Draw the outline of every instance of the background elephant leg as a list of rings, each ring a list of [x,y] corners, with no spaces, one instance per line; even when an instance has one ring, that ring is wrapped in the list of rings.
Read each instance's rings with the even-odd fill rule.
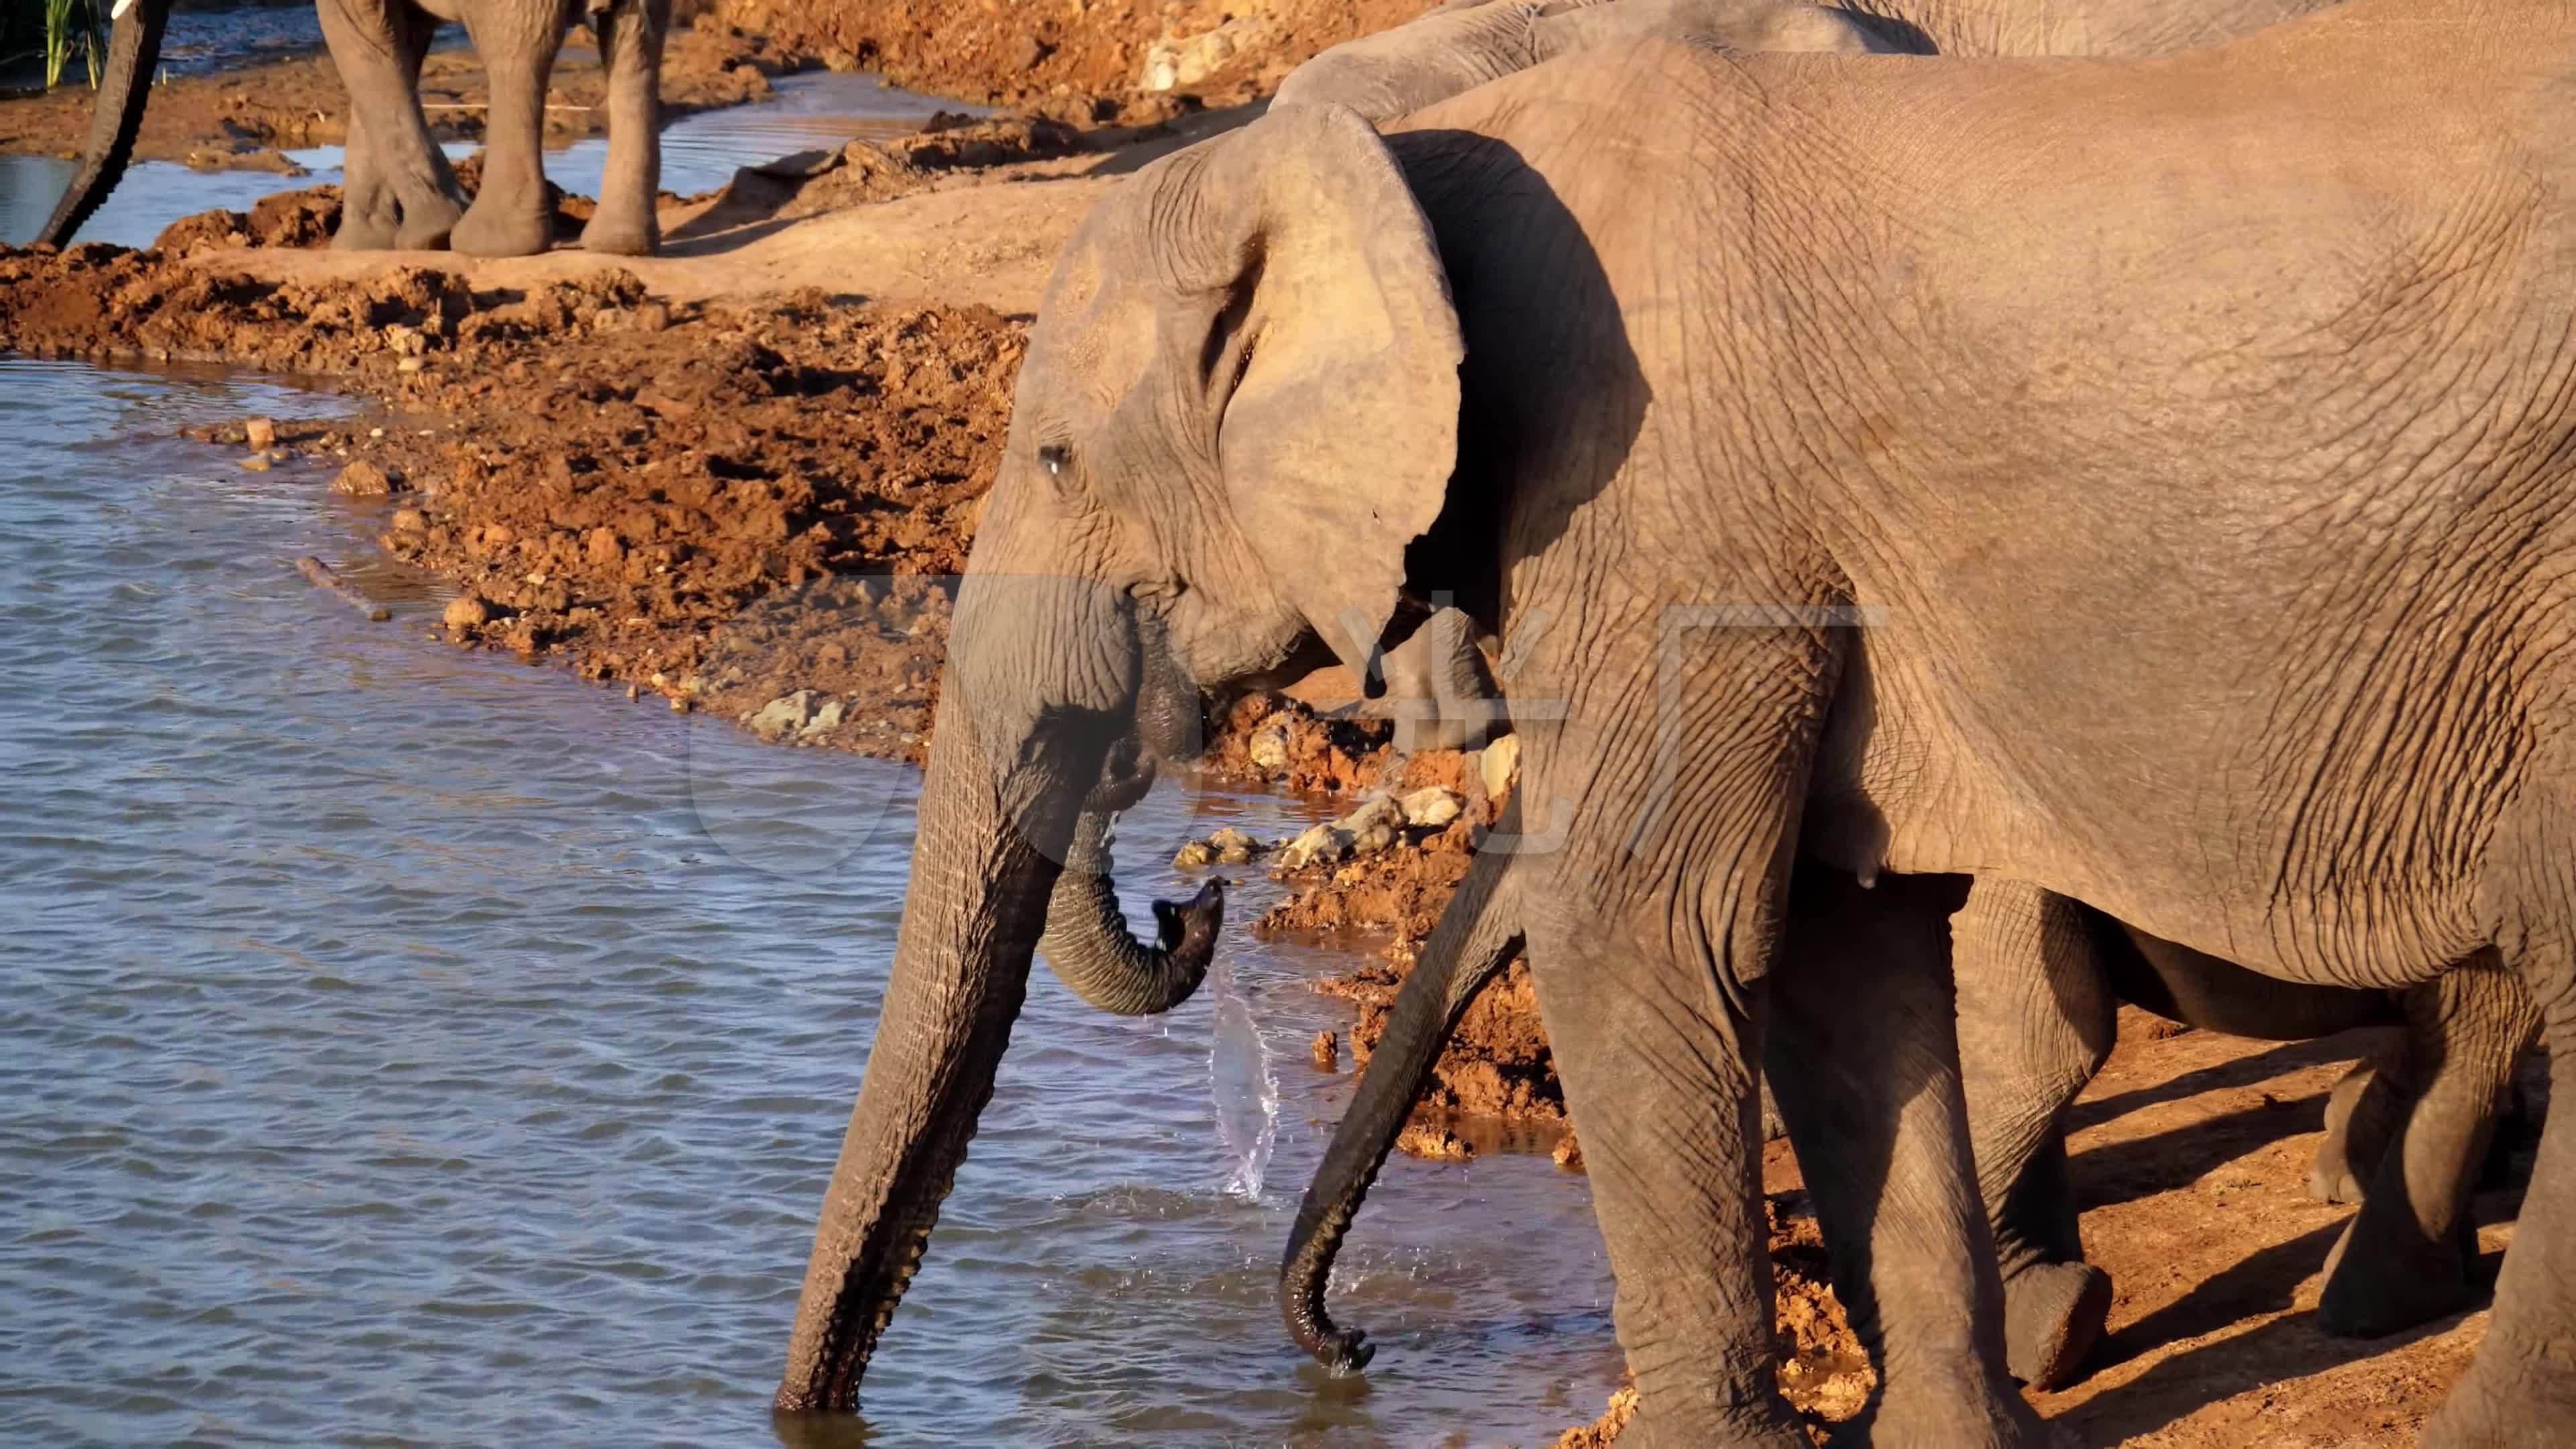
[[[2068,1177],[2063,1137],[2063,1112],[2099,1069],[2114,1042],[2116,1010],[2080,906],[2023,883],[1980,879],[1951,923],[1961,1070],[1977,1173],[2003,1280],[2006,1362],[2013,1376],[2044,1389],[2072,1380],[2103,1331],[2112,1294],[2109,1276],[2083,1262],[2079,1218]]]
[[[2408,1082],[2409,1057],[2404,1029],[2374,1030],[2368,1050],[2330,1090],[2324,1119],[2325,1135],[2310,1168],[2310,1195],[2327,1203],[2356,1204],[2364,1200],[2382,1155],[2401,1132],[2416,1089]]]
[[[597,211],[582,234],[582,247],[593,252],[639,256],[653,254],[660,242],[656,205],[660,170],[658,79],[670,0],[619,0],[594,16],[593,26],[608,73],[609,149]]]
[[[1880,1373],[1877,1397],[1844,1434],[1873,1445],[1972,1446],[2043,1442],[2045,1432],[2006,1376],[2001,1327],[2002,1290],[1981,1206],[1974,1197],[1965,1100],[1959,1085],[1946,920],[1956,899],[1957,878],[1889,876],[1866,891],[1843,872],[1802,864],[1793,888],[1782,960],[1771,974],[1770,1077],[1832,1257],[1836,1293]]]
[[[1384,698],[1368,702],[1363,715],[1395,718],[1394,745],[1398,751],[1470,748],[1484,745],[1490,727],[1503,717],[1500,694],[1475,641],[1473,620],[1457,608],[1441,608],[1381,657],[1381,671],[1387,687]]]
[[[2406,994],[2406,1078],[2419,1082],[2400,1135],[2378,1159],[2370,1191],[2327,1262],[2327,1279],[2318,1309],[2319,1323],[2329,1332],[2365,1338],[2389,1334],[2462,1309],[2474,1294],[2469,1272],[2476,1255],[2475,1227],[2467,1208],[2517,1060],[2537,1028],[2537,1015],[2522,984],[2488,954]]]
[[[539,254],[552,245],[553,217],[542,169],[544,104],[552,66],[563,30],[561,10],[550,3],[469,6],[466,27],[487,72],[490,94],[480,188],[470,208],[451,232],[451,246],[469,255],[498,257]]]
[[[418,73],[438,21],[409,3],[379,5],[357,0],[321,0],[317,12],[350,103],[341,217],[332,245],[345,249],[440,249],[463,209],[453,172],[429,131],[418,101]]]

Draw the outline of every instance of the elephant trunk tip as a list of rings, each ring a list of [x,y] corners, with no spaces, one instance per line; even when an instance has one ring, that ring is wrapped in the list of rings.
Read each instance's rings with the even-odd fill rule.
[[[1335,1377],[1355,1376],[1369,1364],[1377,1350],[1362,1330],[1337,1326],[1323,1303],[1325,1285],[1329,1277],[1329,1258],[1317,1263],[1304,1255],[1294,1255],[1282,1268],[1279,1287],[1282,1315],[1293,1340]],[[1315,1235],[1299,1234],[1299,1242],[1315,1242]]]

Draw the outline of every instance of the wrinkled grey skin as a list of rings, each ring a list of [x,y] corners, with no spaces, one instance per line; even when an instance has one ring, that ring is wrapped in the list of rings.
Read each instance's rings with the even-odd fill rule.
[[[1619,1285],[1613,1316],[1640,1390],[1640,1444],[1803,1444],[1774,1386],[1753,1085],[1768,1033],[1803,1070],[1773,1080],[1882,1377],[1867,1429],[1879,1444],[2043,1443],[2003,1366],[2001,1283],[1974,1178],[1945,955],[1964,875],[2027,881],[2167,940],[2305,985],[2403,990],[2495,954],[2538,1004],[2561,1090],[2576,1091],[2576,666],[2559,646],[2576,548],[2576,292],[2576,113],[2563,104],[2576,38],[2560,5],[2364,0],[2227,45],[2142,63],[1737,54],[1662,42],[1559,58],[1375,131],[1344,107],[1290,105],[1123,179],[1067,246],[1032,331],[1006,450],[961,595],[886,1006],[817,1230],[778,1404],[848,1410],[988,1099],[1066,845],[1112,749],[1138,722],[1152,649],[1207,696],[1305,672],[1329,646],[1366,677],[1369,637],[1441,591],[1508,647],[1549,623],[1504,684],[1522,745],[1524,830],[1507,882]],[[2569,1295],[2576,1287],[2576,1113],[2551,1119],[2483,1349],[2427,1432],[2435,1445],[2549,1443],[2576,1410]],[[1889,147],[1937,122],[1948,144]]]
[[[111,193],[129,162],[148,98],[150,77],[154,73],[173,0],[140,0],[113,21],[109,49],[100,80],[81,166],[34,240],[41,244],[65,246]]]
[[[1464,91],[1562,55],[1651,36],[1692,37],[1742,50],[1867,53],[1905,49],[1847,11],[1777,0],[1472,0],[1439,8],[1414,21],[1327,49],[1302,64],[1280,83],[1273,105],[1331,102],[1347,106],[1374,122],[1394,119]]]
[[[584,19],[593,27],[608,72],[609,152],[597,211],[581,237],[586,250],[648,256],[660,245],[654,202],[659,188],[658,74],[670,0],[318,0],[318,17],[350,100],[342,218],[332,244],[351,249],[451,249],[485,257],[542,253],[553,243],[553,214],[541,168],[544,104],[552,65],[565,30]],[[116,27],[83,167],[38,240],[65,243],[121,180],[143,112],[170,0],[142,0]],[[462,21],[486,66],[491,91],[482,182],[470,208],[420,109],[417,78],[433,33],[441,20]]]

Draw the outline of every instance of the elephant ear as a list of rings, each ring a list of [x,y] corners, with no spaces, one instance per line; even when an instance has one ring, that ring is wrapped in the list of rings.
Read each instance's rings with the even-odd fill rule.
[[[1281,596],[1326,640],[1367,690],[1380,640],[1399,603],[1407,544],[1430,528],[1441,512],[1456,459],[1463,338],[1429,223],[1382,140],[1356,113],[1338,104],[1283,106],[1208,149],[1186,181],[1198,205],[1164,214],[1194,216],[1195,282],[1221,296],[1200,352],[1219,413],[1216,441],[1229,509]]]

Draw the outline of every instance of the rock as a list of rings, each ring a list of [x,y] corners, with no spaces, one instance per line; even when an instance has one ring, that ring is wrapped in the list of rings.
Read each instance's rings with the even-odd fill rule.
[[[366,460],[355,460],[342,469],[330,484],[332,491],[354,497],[387,497],[393,490],[392,479],[385,470]]]
[[[248,447],[253,451],[264,452],[276,444],[276,426],[272,419],[259,417],[246,420],[243,425],[244,439]]]
[[[635,310],[633,323],[637,329],[647,332],[659,332],[668,328],[671,320],[669,307],[664,303],[659,301],[648,301]]]
[[[1310,1046],[1310,1060],[1318,1070],[1328,1073],[1336,1072],[1338,1068],[1339,1047],[1337,1034],[1329,1029],[1317,1032]]]
[[[1551,1156],[1556,1165],[1561,1169],[1573,1172],[1581,1172],[1585,1170],[1583,1154],[1576,1134],[1570,1127],[1553,1149]]]
[[[451,601],[446,607],[442,616],[444,624],[451,629],[461,631],[479,627],[489,621],[492,613],[485,602],[473,595],[468,594]]]
[[[1500,799],[1516,780],[1520,753],[1517,735],[1506,735],[1493,741],[1479,752],[1478,769],[1488,798]]]
[[[1463,801],[1453,792],[1441,786],[1428,786],[1403,796],[1397,802],[1406,826],[1418,828],[1437,829],[1448,825],[1462,813]]]
[[[1213,863],[1217,858],[1214,850],[1206,841],[1192,841],[1184,844],[1174,856],[1172,863],[1174,867],[1185,869],[1201,867]]]
[[[1274,773],[1287,768],[1293,735],[1293,722],[1283,714],[1274,717],[1256,730],[1246,745],[1246,757],[1255,768]]]
[[[748,718],[747,725],[755,733],[768,740],[777,740],[805,730],[817,712],[819,693],[811,689],[801,689],[772,700]]]
[[[416,509],[404,508],[394,511],[390,521],[391,530],[398,534],[415,534],[425,532],[427,525],[425,515]]]
[[[584,537],[584,552],[593,564],[607,565],[621,561],[624,555],[624,545],[613,530],[603,526],[590,529]]]
[[[1445,1128],[1419,1123],[1407,1124],[1398,1137],[1394,1148],[1409,1155],[1432,1160],[1467,1161],[1475,1155],[1473,1145]]]
[[[396,366],[397,373],[414,374],[422,371],[424,365],[421,359],[417,357],[402,357]]]
[[[1233,827],[1226,827],[1215,832],[1205,843],[1217,862],[1231,865],[1248,863],[1267,851],[1268,846],[1249,834]]]
[[[271,465],[266,453],[255,453],[239,461],[238,466],[246,471],[259,472],[269,471]]]
[[[1278,869],[1289,871],[1302,869],[1310,865],[1337,863],[1349,854],[1351,837],[1330,821],[1311,827],[1282,848],[1277,857]]]
[[[843,721],[845,714],[845,705],[840,699],[825,700],[804,727],[803,733],[809,736],[818,735],[838,727]]]

